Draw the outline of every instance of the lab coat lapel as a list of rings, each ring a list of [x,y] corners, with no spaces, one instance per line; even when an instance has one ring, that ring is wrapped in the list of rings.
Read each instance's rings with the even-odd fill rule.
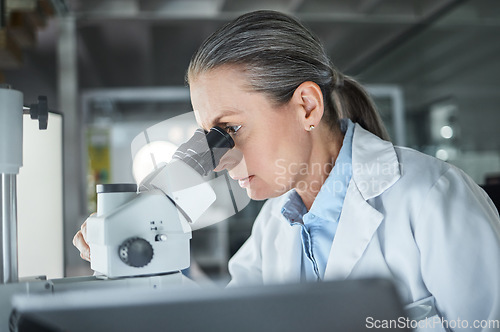
[[[300,282],[301,274],[301,262],[302,256],[300,227],[291,225],[280,215],[282,225],[277,235],[274,243],[276,250],[279,256],[276,262],[277,266],[276,270],[278,282],[291,283]]]
[[[357,262],[361,258],[373,236],[383,219],[383,215],[368,204],[364,199],[354,183],[351,181],[347,191],[342,212],[337,230],[330,253],[325,273],[325,279],[343,279],[347,278]]]
[[[355,265],[363,255],[374,234],[383,219],[383,215],[366,201],[381,194],[393,185],[401,176],[398,159],[392,143],[380,139],[356,124],[353,137],[352,162],[353,169],[352,178],[347,190],[338,226],[329,257],[325,273],[325,279],[343,279],[348,277]]]

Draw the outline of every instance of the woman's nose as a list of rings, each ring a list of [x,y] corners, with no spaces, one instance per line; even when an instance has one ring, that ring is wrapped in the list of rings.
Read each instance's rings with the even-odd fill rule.
[[[225,169],[230,170],[240,163],[243,158],[243,153],[239,150],[235,148],[234,148],[230,150],[225,154],[224,154],[219,163],[214,170],[215,172],[219,172],[224,170]]]

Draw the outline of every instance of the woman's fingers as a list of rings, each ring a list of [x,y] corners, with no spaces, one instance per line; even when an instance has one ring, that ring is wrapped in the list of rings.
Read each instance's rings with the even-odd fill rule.
[[[86,244],[87,240],[87,229],[86,225],[87,221],[86,219],[85,222],[81,225],[81,229],[80,231],[82,235],[85,242]]]
[[[78,231],[74,237],[73,240],[73,244],[80,252],[80,254],[81,258],[90,262],[90,249],[82,233],[82,231]]]
[[[90,249],[87,242],[87,220],[81,225],[81,229],[75,235],[73,239],[73,244],[80,252],[80,254],[81,258],[90,262]],[[92,213],[89,217],[93,216],[96,213]]]

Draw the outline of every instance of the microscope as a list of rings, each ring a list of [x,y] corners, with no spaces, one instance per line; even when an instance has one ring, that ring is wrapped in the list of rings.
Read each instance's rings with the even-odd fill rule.
[[[97,206],[97,213],[87,219],[87,239],[90,249],[91,269],[109,278],[159,275],[177,272],[190,266],[190,244],[192,226],[216,199],[216,195],[208,180],[210,174],[227,151],[234,147],[234,142],[229,134],[219,127],[214,127],[208,133],[199,128],[191,138],[177,149],[170,162],[160,164],[136,186],[135,184],[109,184],[97,186],[98,201]]]

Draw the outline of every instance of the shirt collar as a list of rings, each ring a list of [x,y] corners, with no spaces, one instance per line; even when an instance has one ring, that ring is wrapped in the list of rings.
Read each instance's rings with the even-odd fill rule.
[[[287,195],[288,196],[281,210],[281,214],[291,223],[302,223],[302,216],[307,213],[307,209],[300,196],[293,188]]]

